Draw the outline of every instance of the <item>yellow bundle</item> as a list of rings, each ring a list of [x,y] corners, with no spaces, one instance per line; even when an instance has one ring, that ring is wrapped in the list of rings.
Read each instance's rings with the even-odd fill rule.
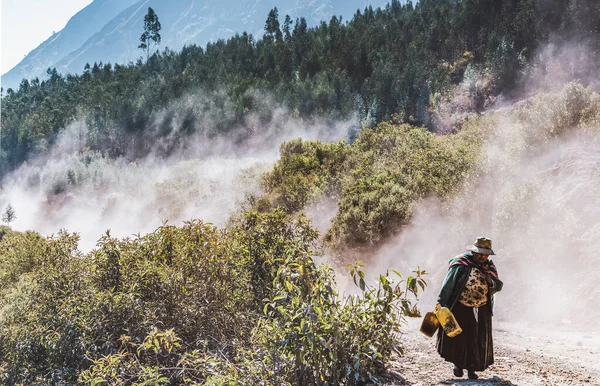
[[[448,337],[452,338],[460,334],[462,330],[451,311],[446,307],[442,307],[438,304],[433,312],[429,312],[425,315],[420,331],[431,338],[440,325]]]

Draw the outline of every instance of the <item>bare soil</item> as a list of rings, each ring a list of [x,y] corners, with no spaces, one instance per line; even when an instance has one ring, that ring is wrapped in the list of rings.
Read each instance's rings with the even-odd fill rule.
[[[404,356],[398,358],[390,365],[390,375],[398,380],[389,384],[398,385],[427,386],[447,385],[464,386],[498,386],[531,385],[557,386],[562,385],[600,385],[600,331],[574,331],[567,323],[552,331],[524,324],[494,323],[494,341],[495,363],[487,370],[478,374],[479,380],[470,380],[465,376],[457,379],[452,373],[453,365],[440,357],[435,348],[435,338],[429,338],[419,332],[420,320],[414,319],[407,324],[403,338]]]

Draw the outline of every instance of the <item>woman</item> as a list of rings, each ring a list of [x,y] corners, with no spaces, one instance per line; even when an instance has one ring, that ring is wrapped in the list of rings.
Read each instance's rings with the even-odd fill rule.
[[[463,332],[456,337],[450,338],[440,328],[438,332],[437,347],[438,352],[445,360],[454,363],[454,375],[461,378],[464,374],[464,369],[468,369],[468,379],[478,379],[476,371],[483,371],[493,363],[492,319],[493,295],[502,289],[503,283],[499,280],[496,268],[489,256],[495,254],[492,249],[491,240],[480,236],[474,244],[468,247],[468,251],[451,259],[449,269],[441,289],[438,299],[438,304],[451,310]]]

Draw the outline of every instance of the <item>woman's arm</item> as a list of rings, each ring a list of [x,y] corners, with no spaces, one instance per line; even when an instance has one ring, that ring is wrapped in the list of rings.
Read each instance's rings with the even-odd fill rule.
[[[492,294],[494,294],[501,291],[503,287],[503,283],[501,280],[490,275],[493,285],[491,286]]]
[[[437,303],[444,307],[449,307],[453,305],[450,304],[451,297],[455,287],[457,279],[457,275],[460,270],[460,266],[456,265],[450,267],[445,278],[440,291]]]
[[[493,277],[495,276],[488,272],[488,276],[490,280],[490,286],[492,293],[492,295],[496,293],[501,291],[503,287],[503,283],[498,277]],[[497,272],[496,267],[490,258],[489,263],[493,268],[493,271],[496,275],[497,276]]]

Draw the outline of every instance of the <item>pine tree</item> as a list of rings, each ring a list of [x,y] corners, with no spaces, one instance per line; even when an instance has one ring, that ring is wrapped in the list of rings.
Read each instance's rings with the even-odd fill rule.
[[[291,27],[293,23],[291,18],[288,14],[287,16],[286,14],[283,28],[283,32],[286,40],[292,39],[291,38]]]
[[[160,33],[161,27],[158,17],[154,11],[150,6],[147,13],[144,18],[144,31],[140,38],[141,44],[137,47],[146,51],[147,59],[149,59],[150,50],[152,44],[157,45],[161,43],[161,37]]]
[[[266,31],[265,38],[270,41],[275,40],[279,42],[282,40],[283,36],[280,28],[280,24],[278,18],[279,15],[276,7],[269,12],[268,17],[265,24],[265,33]]]

